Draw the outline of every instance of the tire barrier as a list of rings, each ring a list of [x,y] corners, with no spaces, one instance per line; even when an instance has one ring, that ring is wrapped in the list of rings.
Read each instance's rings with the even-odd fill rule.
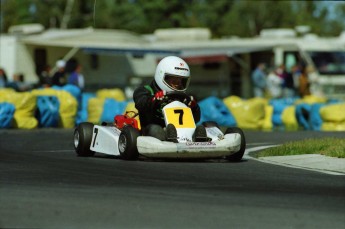
[[[299,104],[297,105],[296,106],[296,118],[299,124],[306,130],[312,130],[312,126],[310,122],[309,122],[311,111],[311,109],[312,105],[308,104]]]
[[[101,116],[102,116],[105,99],[103,98],[93,97],[95,98],[91,98],[88,100],[88,104],[87,111],[88,115],[87,122],[90,122],[95,124],[99,124],[100,122]]]
[[[60,103],[57,97],[55,96],[37,96],[37,109],[35,115],[35,116],[39,122],[39,127],[58,127],[60,117],[59,114]]]
[[[104,102],[103,107],[103,111],[100,120],[101,124],[103,122],[114,122],[114,117],[117,115],[124,114],[127,106],[128,101],[118,101],[114,99],[106,99]]]
[[[136,111],[134,102],[126,100],[123,92],[119,89],[104,89],[100,90],[95,93],[84,93],[77,89],[73,85],[63,87],[39,89],[29,92],[16,92],[11,89],[0,89],[0,128],[17,128],[28,129],[49,127],[68,128],[74,128],[77,124],[87,121],[95,124],[99,124],[103,122],[112,122],[115,115],[124,113],[127,111]],[[259,98],[243,99],[236,96],[230,96],[222,99],[212,96],[198,102],[201,108],[201,118],[200,122],[207,121],[215,121],[221,126],[237,126],[244,129],[281,130],[295,130],[299,129],[319,131],[345,131],[345,101],[330,100],[313,96],[307,96],[303,98],[275,99],[270,100]],[[139,121],[139,116],[135,118]]]
[[[124,113],[124,107],[126,106],[125,95],[121,89],[116,88],[114,89],[103,89],[99,90],[95,93],[95,97],[89,98],[88,102],[87,113],[87,121],[93,123],[98,124],[104,122],[110,122],[110,118],[112,114],[117,114],[122,108]],[[114,115],[111,119],[113,122]]]
[[[68,85],[60,86],[52,86],[51,88],[55,90],[61,91],[65,91],[70,93],[77,101],[78,106],[76,118],[76,124],[78,124],[82,122],[87,120],[87,111],[86,113],[84,109],[83,111],[83,96],[84,96],[81,90],[78,86],[71,84],[66,84]],[[86,118],[85,116],[86,114]]]
[[[320,97],[311,95],[307,95],[302,98],[298,99],[297,97],[297,99],[295,98],[294,104],[299,104],[304,103],[308,104],[323,103],[335,102],[337,101],[332,101],[327,99],[323,97]]]
[[[299,126],[298,121],[297,121],[295,113],[296,113],[296,107],[292,105],[285,108],[282,113],[281,117],[283,124],[285,130],[298,130]]]
[[[0,128],[11,128],[12,126],[12,121],[14,117],[15,110],[15,106],[14,105],[10,103],[4,102],[5,103],[0,103]]]
[[[323,121],[320,114],[320,109],[326,105],[321,103],[317,103],[312,105],[311,105],[309,121],[310,127],[311,125],[311,130],[313,130],[320,131]]]
[[[271,99],[269,102],[269,104],[273,107],[273,111],[272,120],[273,127],[284,127],[284,123],[282,119],[282,114],[285,109],[290,106],[293,105],[296,100],[297,99]]]
[[[61,86],[53,86],[52,89],[65,91],[70,93],[78,102],[79,103],[81,102],[82,92],[80,88],[76,86],[71,84],[68,84],[64,86],[59,87]]]
[[[38,126],[38,122],[36,118],[35,119],[36,103],[36,96],[29,92],[23,92],[19,93],[12,90],[8,90],[4,89],[6,90],[0,90],[0,103],[6,102],[11,104],[14,105],[15,109],[12,125],[13,128],[30,129],[37,128]]]
[[[214,121],[218,123],[218,125],[223,126],[236,126],[237,124],[235,118],[226,106],[222,100],[216,97],[212,96],[205,99],[199,102],[199,104],[201,111],[201,117],[199,123],[201,123],[205,121]]]
[[[76,125],[81,124],[79,123],[86,122],[88,119],[88,104],[90,99],[96,97],[96,94],[94,93],[82,93],[81,96],[81,102],[78,107],[79,107],[76,120]]]
[[[259,98],[254,98],[246,100],[240,98],[236,96],[231,96],[223,99],[224,103],[230,111],[234,116],[238,127],[245,129],[263,129],[265,120],[265,108],[267,104],[267,100]]]
[[[59,120],[58,127],[67,128],[73,128],[75,125],[78,108],[78,102],[77,100],[70,92],[62,90],[58,90],[51,88],[44,88],[46,89],[41,89],[33,90],[31,93],[36,96],[54,96],[58,98],[60,104],[59,111]]]
[[[125,101],[126,99],[125,93],[121,89],[117,88],[113,89],[103,89],[99,90],[96,92],[96,96],[99,98],[106,98],[110,99],[111,98],[117,101]]]
[[[321,124],[321,129],[325,131],[335,130],[338,131],[345,131],[345,103],[339,103],[335,104],[331,104],[327,106],[320,108],[320,115],[323,121],[322,126]]]
[[[273,116],[273,106],[269,105],[266,105],[265,108],[265,116],[263,124],[263,128],[261,128],[265,130],[269,130],[273,129],[273,124],[272,120]]]

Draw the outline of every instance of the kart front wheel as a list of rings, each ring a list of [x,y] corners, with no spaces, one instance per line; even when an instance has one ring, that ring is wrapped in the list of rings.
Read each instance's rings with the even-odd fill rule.
[[[95,126],[91,123],[85,122],[79,124],[76,128],[74,132],[74,147],[76,152],[78,156],[83,156],[85,157],[92,156],[96,153],[95,152],[90,150],[91,140],[92,142],[93,126]]]
[[[125,126],[122,131],[119,137],[118,146],[119,152],[123,160],[134,160],[138,159],[139,155],[137,148],[137,138],[140,134],[139,131],[131,126]]]
[[[230,161],[235,162],[241,161],[242,158],[244,154],[246,146],[246,142],[244,134],[242,130],[243,129],[241,129],[237,127],[230,127],[232,128],[228,128],[225,132],[225,134],[233,133],[237,133],[240,134],[241,138],[241,143],[239,151],[231,155],[226,157],[226,159]]]

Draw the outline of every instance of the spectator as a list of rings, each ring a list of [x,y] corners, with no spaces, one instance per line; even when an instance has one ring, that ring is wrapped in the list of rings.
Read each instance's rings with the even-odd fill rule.
[[[52,79],[50,75],[51,67],[50,65],[46,65],[42,71],[39,76],[39,85],[42,87],[50,87],[52,83]]]
[[[65,70],[66,62],[63,60],[59,60],[56,62],[56,66],[58,70],[53,74],[52,81],[52,85],[60,86],[64,86],[66,83],[66,75]]]
[[[279,65],[276,69],[275,71],[278,76],[282,79],[284,80],[285,76],[284,74],[285,72],[285,66],[283,65]]]
[[[282,89],[283,79],[278,76],[276,72],[277,71],[272,70],[268,75],[267,80],[267,89],[269,93],[270,97],[274,98],[278,98],[282,97]]]
[[[266,67],[264,63],[259,63],[257,67],[253,72],[252,74],[252,78],[254,90],[254,96],[257,97],[264,97],[266,85],[266,74],[264,71]]]
[[[67,82],[68,84],[72,84],[77,86],[81,89],[84,89],[85,84],[84,77],[81,73],[82,69],[82,67],[78,62],[77,60],[73,59],[67,63],[68,69],[68,75]]]
[[[24,75],[22,73],[18,73],[13,75],[13,81],[9,82],[6,86],[12,88],[18,92],[22,92],[30,90],[32,88],[29,84],[25,83]]]
[[[292,67],[292,72],[294,87],[296,91],[298,91],[299,85],[299,79],[302,73],[302,66],[297,64],[296,65]]]
[[[4,69],[2,68],[0,68],[0,88],[2,88],[6,86],[8,81],[6,73]]]
[[[310,92],[311,94],[317,96],[322,97],[324,96],[324,92],[323,94],[319,80],[319,78],[313,66],[308,66],[307,69],[308,76],[308,80],[310,84]]]
[[[82,66],[79,64],[77,67],[76,72],[77,70],[78,76],[78,86],[81,87],[79,88],[83,90],[85,86],[85,79],[83,74],[82,73]]]
[[[284,97],[294,97],[295,95],[295,89],[294,84],[293,73],[291,72],[284,72],[284,76],[283,91]]]
[[[308,67],[304,67],[302,70],[302,72],[299,78],[299,89],[298,91],[300,96],[303,97],[307,95],[310,95],[310,85],[308,77],[308,71],[311,69]]]
[[[276,69],[276,73],[283,81],[282,88],[283,86],[283,96],[286,97],[293,97],[295,93],[294,92],[294,85],[292,73],[289,73],[287,72],[284,64],[282,64]]]

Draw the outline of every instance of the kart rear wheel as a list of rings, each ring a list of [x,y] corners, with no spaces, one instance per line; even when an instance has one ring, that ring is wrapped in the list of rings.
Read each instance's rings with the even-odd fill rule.
[[[231,155],[226,157],[226,159],[230,161],[235,162],[241,161],[242,158],[244,154],[246,146],[246,142],[244,134],[242,130],[243,129],[241,129],[237,127],[230,127],[232,128],[228,128],[225,132],[225,134],[233,133],[237,133],[240,134],[241,138],[241,143],[240,150],[234,154]]]
[[[93,126],[95,126],[91,123],[85,122],[79,124],[76,128],[74,132],[74,147],[76,152],[78,156],[83,156],[85,157],[92,156],[96,153],[95,152],[90,150],[91,140],[92,142]]]
[[[119,137],[118,144],[118,148],[122,159],[127,160],[134,160],[138,159],[139,155],[137,148],[137,138],[140,134],[139,131],[131,126],[125,126],[122,131]]]

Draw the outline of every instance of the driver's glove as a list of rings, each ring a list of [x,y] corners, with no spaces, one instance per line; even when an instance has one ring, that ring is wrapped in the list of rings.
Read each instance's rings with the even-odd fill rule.
[[[183,102],[185,104],[189,107],[191,108],[195,107],[197,103],[193,96],[188,96],[190,97],[185,98]]]
[[[159,91],[155,93],[153,99],[152,97],[152,101],[161,100],[163,100],[166,96],[166,91],[162,90],[160,91]]]

